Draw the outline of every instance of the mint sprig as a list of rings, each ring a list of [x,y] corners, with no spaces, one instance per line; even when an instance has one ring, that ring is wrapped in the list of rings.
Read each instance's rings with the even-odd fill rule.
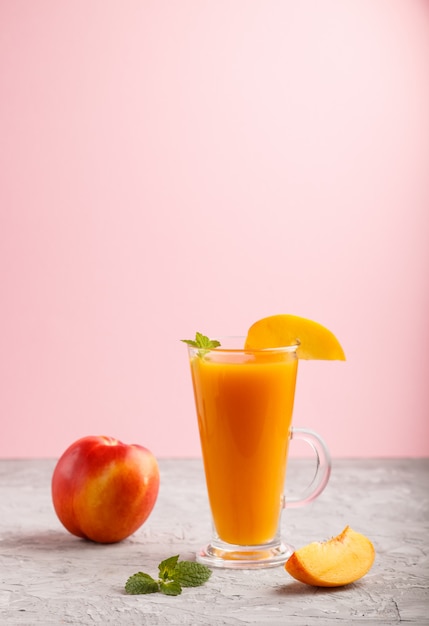
[[[189,561],[179,561],[179,555],[176,555],[162,561],[158,566],[159,574],[158,581],[148,574],[139,572],[129,577],[125,585],[126,592],[133,595],[160,592],[166,595],[181,595],[183,587],[196,587],[202,585],[210,578],[212,571],[205,565]]]
[[[208,337],[196,331],[195,340],[185,339],[181,341],[191,346],[199,349],[198,356],[202,357],[209,351],[221,345],[218,340],[212,340]]]
[[[138,572],[130,577],[128,579],[125,586],[126,592],[130,594],[145,594],[154,593],[159,591],[159,582],[154,579],[148,574],[142,572]]]

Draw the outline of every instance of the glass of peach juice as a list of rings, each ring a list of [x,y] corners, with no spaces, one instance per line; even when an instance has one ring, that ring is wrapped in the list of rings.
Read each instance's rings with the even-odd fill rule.
[[[207,565],[228,568],[256,568],[277,566],[284,563],[293,552],[293,548],[281,539],[281,514],[283,509],[306,505],[319,496],[328,482],[331,469],[330,454],[322,438],[312,430],[292,427],[292,419],[298,362],[296,345],[279,348],[256,350],[244,349],[244,338],[231,338],[221,339],[221,347],[204,349],[188,346],[190,364],[205,476],[213,527],[212,541],[197,553],[197,561]],[[286,499],[284,494],[289,445],[290,440],[301,439],[310,445],[315,455],[316,472],[313,480],[300,499]]]

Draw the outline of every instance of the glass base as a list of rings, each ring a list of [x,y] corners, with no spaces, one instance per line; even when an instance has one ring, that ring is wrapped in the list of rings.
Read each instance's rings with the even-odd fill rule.
[[[294,549],[291,545],[281,542],[277,542],[270,544],[251,546],[243,546],[228,544],[221,541],[213,541],[201,549],[196,555],[196,561],[210,567],[215,567],[235,569],[245,569],[266,568],[279,566],[284,564],[294,551]]]

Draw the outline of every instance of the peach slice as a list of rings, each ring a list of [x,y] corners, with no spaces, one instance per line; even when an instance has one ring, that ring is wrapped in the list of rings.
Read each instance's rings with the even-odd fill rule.
[[[333,587],[346,585],[357,580],[366,574],[372,566],[375,556],[375,551],[372,543],[367,537],[346,526],[342,533],[324,542],[314,542],[307,545],[294,552],[285,564],[286,571],[294,578],[309,585],[325,587]]]
[[[296,354],[299,359],[345,360],[345,355],[343,349],[335,335],[327,328],[314,321],[294,315],[286,314],[280,314],[263,318],[257,321],[249,328],[245,343],[245,348],[251,350],[258,350],[266,348],[279,348],[299,343]]]

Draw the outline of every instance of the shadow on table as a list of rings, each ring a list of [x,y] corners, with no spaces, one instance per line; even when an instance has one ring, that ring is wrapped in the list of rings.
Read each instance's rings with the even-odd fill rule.
[[[320,587],[307,585],[296,581],[292,581],[276,588],[272,592],[274,595],[286,597],[298,597],[313,596],[316,594],[321,594],[326,595],[331,594],[340,594],[345,592],[353,586],[359,584],[359,582],[339,587]]]
[[[99,551],[100,548],[114,546],[119,544],[98,544],[89,540],[77,537],[61,530],[48,530],[37,532],[26,532],[24,531],[10,532],[0,536],[0,550],[22,548],[29,550],[43,551],[58,550],[62,551],[75,550],[78,546],[80,550],[84,549],[91,550],[96,546]]]
[[[165,558],[176,552],[177,547],[154,544],[147,541],[142,536],[132,535],[119,542],[103,544],[77,537],[65,531],[52,529],[38,532],[30,532],[22,530],[14,532],[10,532],[0,535],[0,556],[13,555],[25,559],[50,559],[52,554],[62,555],[70,561],[84,554],[91,558],[94,563],[99,561],[104,562],[110,558],[108,553],[112,553],[113,562],[117,563],[124,561],[132,567],[141,568],[142,560],[149,565],[155,567]],[[182,550],[181,558],[187,560],[193,560],[193,553],[188,550]]]

